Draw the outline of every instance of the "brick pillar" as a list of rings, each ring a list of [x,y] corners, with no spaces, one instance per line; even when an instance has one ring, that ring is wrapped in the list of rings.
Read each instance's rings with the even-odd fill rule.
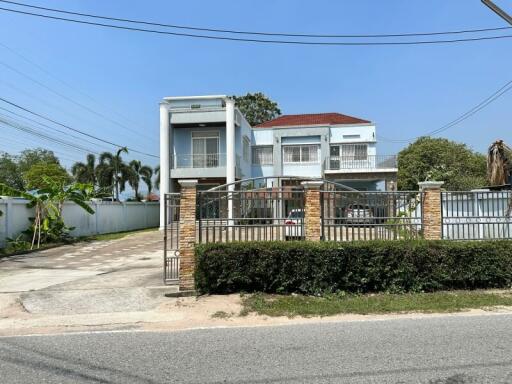
[[[305,214],[304,221],[305,239],[309,241],[321,241],[321,218],[320,195],[320,189],[323,184],[323,181],[305,181],[301,183],[303,185],[305,193]]]
[[[424,239],[431,240],[438,240],[442,238],[442,227],[441,204],[441,187],[445,182],[433,181],[418,182],[420,189],[423,193],[422,222]]]
[[[189,291],[195,289],[194,275],[195,267],[195,255],[194,255],[196,236],[196,190],[197,180],[178,180],[181,187],[180,206],[180,217],[179,238],[178,242],[179,246],[180,259],[179,272],[179,287],[180,291]]]

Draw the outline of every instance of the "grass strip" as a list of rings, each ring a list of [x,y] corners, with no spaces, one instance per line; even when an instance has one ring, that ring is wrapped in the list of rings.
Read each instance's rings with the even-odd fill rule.
[[[254,312],[261,315],[294,317],[299,316],[305,317],[324,316],[330,316],[340,314],[359,314],[363,315],[372,314],[405,313],[419,312],[424,313],[437,313],[458,312],[471,309],[491,309],[498,306],[512,306],[512,290],[500,293],[489,291],[451,291],[449,292],[423,293],[359,295],[339,294],[327,295],[319,297],[298,295],[271,295],[259,293],[242,297],[242,315]]]

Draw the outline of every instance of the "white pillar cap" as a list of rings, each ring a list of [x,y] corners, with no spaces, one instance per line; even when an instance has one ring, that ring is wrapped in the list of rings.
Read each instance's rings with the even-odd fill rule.
[[[421,191],[425,190],[426,189],[440,189],[441,187],[444,183],[444,181],[424,181],[418,183],[419,186]]]
[[[320,189],[321,187],[324,183],[324,181],[318,180],[308,180],[310,181],[305,181],[301,182],[301,185],[306,189]]]
[[[198,180],[196,179],[180,179],[182,180],[178,180],[178,182],[181,186],[186,187],[194,187],[198,184]]]

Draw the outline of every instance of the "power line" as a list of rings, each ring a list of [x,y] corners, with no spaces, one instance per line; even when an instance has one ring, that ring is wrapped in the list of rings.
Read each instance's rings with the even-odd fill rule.
[[[35,143],[35,147],[47,150],[59,155],[58,156],[59,161],[62,159],[72,163],[83,160],[78,157],[71,158],[69,153],[61,152],[63,151],[53,149],[48,146],[43,146],[38,141],[32,140],[33,143]],[[9,137],[1,137],[0,146],[5,143],[10,143],[15,145],[19,145],[20,148],[27,149],[27,142],[25,141],[15,140]],[[11,154],[15,152],[21,152],[21,150],[19,151],[18,150],[14,151],[12,147],[3,146],[4,149],[0,149],[0,153],[3,152],[9,154]],[[31,138],[26,138],[27,141]]]
[[[422,135],[422,136],[426,136],[433,135],[443,132],[457,125],[475,114],[486,107],[493,102],[512,89],[512,80],[510,80],[494,92],[489,96],[473,107],[455,119],[437,129],[428,132]],[[401,140],[389,139],[382,136],[380,138],[386,141],[396,143],[407,143],[417,139],[421,136],[415,137],[405,140]]]
[[[271,44],[302,45],[329,46],[381,46],[421,45],[444,44],[481,41],[501,39],[512,38],[512,35],[486,36],[482,37],[464,38],[440,40],[399,41],[375,42],[376,41],[364,42],[344,42],[312,41],[290,40],[273,40],[241,38],[222,36],[216,36],[195,34],[164,31],[149,29],[129,27],[88,21],[72,19],[35,13],[31,12],[17,10],[0,7],[0,10],[43,18],[100,27],[139,32],[195,38],[202,39],[243,42]]]
[[[0,101],[2,101],[5,103],[43,119],[67,129],[78,133],[101,142],[103,142],[119,148],[123,148],[125,146],[120,145],[87,133],[54,120],[24,107],[23,107],[4,98],[0,97]],[[150,157],[159,158],[159,156],[136,150],[132,148],[127,147],[129,151],[141,154]]]
[[[86,153],[91,153],[99,155],[99,153],[84,147],[75,144],[49,135],[44,133],[39,132],[36,130],[27,126],[20,125],[15,122],[11,121],[5,119],[6,116],[0,115],[0,123],[15,129],[19,131],[24,132],[37,137],[45,139],[45,140],[63,145],[82,151]]]
[[[99,144],[94,142],[93,142],[78,136],[73,135],[58,129],[50,126],[31,118],[22,115],[0,106],[0,110],[6,111],[7,112],[15,116],[22,118],[26,120],[37,124],[41,126],[51,130],[65,135],[74,138],[96,146]],[[107,148],[109,150],[111,149],[104,146],[103,147],[103,148]]]
[[[99,106],[104,106],[104,103],[99,101],[79,88],[74,86],[60,78],[55,75],[36,62],[30,59],[24,55],[3,43],[0,41],[0,46],[1,46],[31,65],[35,67],[48,76],[56,80],[62,84],[75,92],[79,93],[87,98]],[[132,124],[139,125],[126,117],[126,114],[122,114],[109,106],[108,108],[110,112],[114,113],[120,118],[124,119]]]
[[[51,92],[75,105],[80,107],[120,127],[147,139],[149,136],[143,135],[139,131],[133,130],[101,113],[94,110],[83,104],[78,102],[59,92],[55,90],[36,79],[26,74],[19,70],[4,62],[0,61],[0,65],[2,65],[12,71],[28,79]]]
[[[38,6],[6,0],[0,0],[2,2],[24,7],[65,14],[107,20],[169,28],[178,29],[231,34],[252,35],[272,36],[293,37],[324,38],[378,38],[401,37],[428,36],[458,34],[477,33],[506,30],[512,27],[499,27],[461,30],[432,32],[399,33],[387,34],[316,34],[294,33],[282,33],[225,29],[219,29],[170,24],[131,19],[97,15],[92,14],[68,11],[52,8]]]

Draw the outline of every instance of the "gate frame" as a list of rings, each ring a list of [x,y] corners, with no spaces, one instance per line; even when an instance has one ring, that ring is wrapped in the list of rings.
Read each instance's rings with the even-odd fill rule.
[[[180,193],[166,193],[164,196],[164,236],[163,281],[165,285],[177,284],[179,283],[180,275],[179,271],[180,265],[179,236],[180,238],[180,201],[181,197]],[[169,223],[169,218],[172,222],[172,218],[169,217],[169,211],[170,209],[177,213],[178,220],[173,222]],[[169,204],[173,200],[178,202],[178,204]],[[169,240],[168,232],[171,231],[171,237]],[[176,229],[174,230],[172,223],[176,224]],[[176,240],[173,239],[174,232],[176,235]],[[173,252],[173,256],[169,256],[169,252]],[[171,224],[171,228],[169,228],[169,224]]]

